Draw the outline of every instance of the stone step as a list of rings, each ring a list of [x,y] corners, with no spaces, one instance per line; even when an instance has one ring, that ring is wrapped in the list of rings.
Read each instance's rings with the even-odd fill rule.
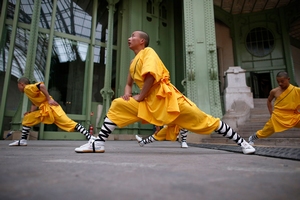
[[[264,115],[260,114],[254,114],[250,115],[250,116],[249,120],[253,120],[251,119],[257,120],[261,120],[268,121],[270,117],[270,115],[268,114],[262,114]]]
[[[256,107],[258,108],[254,108],[250,109],[250,113],[256,114],[254,113],[260,113],[264,114],[267,113],[268,114],[269,113],[267,108],[265,107],[260,107],[262,108]]]
[[[252,108],[251,107],[250,112],[253,113],[261,111],[269,113],[267,112],[268,110],[268,109],[266,105],[264,106],[259,107],[255,105],[254,104],[254,108]]]
[[[253,109],[252,107],[250,110],[251,113],[259,112],[260,111],[264,112],[268,111],[268,109],[266,105],[261,107],[257,107],[255,104]]]
[[[267,102],[267,98],[254,98],[253,100],[254,104],[257,103],[266,103]]]
[[[255,123],[265,123],[270,119],[270,115],[266,116],[268,115],[261,117],[251,117],[246,120],[246,122]]]
[[[256,108],[254,109],[250,109],[250,113],[253,114],[259,113],[264,114],[269,114],[268,109],[266,108]]]
[[[250,110],[250,116],[257,115],[268,115],[266,116],[270,117],[269,111],[268,110],[260,109],[258,110]]]

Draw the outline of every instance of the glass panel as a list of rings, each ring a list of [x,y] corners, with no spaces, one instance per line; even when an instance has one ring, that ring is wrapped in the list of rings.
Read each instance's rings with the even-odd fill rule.
[[[67,39],[63,38],[55,37],[53,42],[54,44],[54,50],[56,55],[61,63],[67,62],[70,61],[74,61],[78,59],[82,60],[80,61],[85,61],[86,59],[88,48],[88,44],[81,42],[74,41]],[[79,59],[78,57],[79,55]]]
[[[23,22],[29,24],[31,23],[32,14],[33,12],[34,2],[31,0],[21,0],[20,9],[19,18],[19,22]],[[13,19],[14,15],[15,8],[16,4],[16,0],[9,0],[8,2],[7,19]],[[2,2],[1,5],[2,7]]]
[[[94,51],[94,63],[99,63],[103,65],[107,64],[106,63],[106,58],[107,52],[105,47],[97,46],[96,44]]]
[[[51,18],[53,10],[53,5],[51,0],[43,0],[41,3],[40,20],[39,26],[47,29],[50,29],[51,22]]]
[[[93,102],[103,103],[103,98],[101,94],[100,95],[100,91],[104,86],[105,67],[106,55],[106,50],[104,47],[96,46],[95,45],[94,54],[94,70],[92,94],[93,94],[92,99]]]
[[[107,42],[107,38],[108,34],[107,32],[108,22],[108,16],[107,3],[105,0],[101,0],[100,2],[99,0],[99,7],[97,12],[98,14],[97,18],[98,20],[96,26],[96,34],[95,39],[101,42]],[[118,12],[119,6],[119,4],[116,4],[115,7],[114,17],[113,32],[113,45],[117,45],[118,21],[118,16],[119,10]]]
[[[11,72],[12,76],[19,78],[24,75],[26,60],[27,49],[26,48],[28,44],[28,40],[30,32],[27,30],[19,28],[17,31],[16,40],[13,53],[14,53],[12,64],[12,70]],[[12,26],[6,26],[6,31],[7,37],[6,35],[7,40],[5,46],[3,50],[5,51],[5,63],[7,63],[9,47],[10,40],[11,36]],[[4,68],[4,64],[0,69],[2,71],[6,71],[6,68]]]
[[[8,19],[13,19],[15,8],[16,0],[9,0],[8,3],[7,18]],[[1,6],[2,8],[2,4],[1,2]]]
[[[147,10],[146,8],[147,12],[147,13],[152,14],[152,10],[155,10],[153,8],[153,4],[152,0],[148,0],[147,3],[147,8],[146,6]]]
[[[86,59],[88,55],[88,43],[79,42],[64,38],[55,37],[53,43],[53,47],[51,64],[49,84],[49,94],[55,93],[56,97],[55,98],[60,104],[63,108],[68,114],[82,114],[83,91],[85,71]]]
[[[100,91],[104,86],[104,80],[107,55],[107,50],[105,47],[96,45],[94,51],[94,69],[93,86],[93,90],[92,95],[93,93],[92,101],[102,103],[103,99],[101,93],[100,95]],[[97,18],[98,20],[96,26],[96,34],[95,39],[106,44],[108,35],[107,29],[108,25],[108,18],[107,1],[102,0],[99,1],[99,5],[97,13],[98,14]],[[111,88],[115,91],[116,73],[116,69],[117,51],[113,49],[112,56],[112,72],[111,76],[112,76]],[[113,45],[117,45],[118,21],[118,14],[119,4],[116,4],[115,7],[116,11],[114,13],[114,22],[113,26],[114,28],[113,37]]]
[[[61,0],[57,2],[57,11],[55,25],[55,30],[61,32],[79,36],[87,38],[89,38],[91,33],[91,19],[92,21],[91,13],[83,9],[87,9],[91,6],[91,1],[76,1],[76,3],[70,0]]]
[[[6,107],[6,110],[15,111],[16,111],[19,105],[22,96],[18,89],[17,84],[17,79],[21,77],[24,70],[26,55],[26,48],[23,47],[24,43],[19,43],[20,40],[17,40],[16,43],[13,58],[12,68],[10,80],[8,88]],[[10,26],[6,26],[4,32],[3,30],[4,37],[6,34],[6,40],[1,48],[0,55],[0,85],[3,87],[0,87],[0,95],[2,95],[5,75],[6,74],[8,57],[10,41],[11,29],[13,28]],[[22,36],[27,33],[22,30],[23,29],[18,29],[17,36],[18,37]],[[5,123],[4,121],[5,130],[10,130],[5,126],[10,124]],[[1,102],[1,97],[0,100]]]
[[[107,35],[108,17],[107,2],[105,1],[101,1],[97,12],[98,12],[98,16],[97,16],[99,20],[97,22],[96,29],[96,33],[95,37],[97,41],[98,40],[102,42],[106,42],[107,40]]]
[[[55,36],[53,40],[49,42],[49,35],[44,33],[39,33],[36,54],[36,59],[34,67],[34,77],[36,81],[44,81],[45,70],[49,43],[53,42],[50,69],[50,74],[48,87],[49,92],[68,114],[83,114],[83,97],[84,80],[90,44]],[[75,1],[69,0],[58,0],[56,17],[54,30],[60,32],[86,38],[90,38],[91,31],[92,11],[93,0],[79,0]],[[25,70],[27,53],[27,49],[29,41],[30,31],[18,27],[12,65],[11,80],[8,97],[8,109],[17,109],[21,95],[17,87],[17,79],[25,74]],[[102,102],[102,98],[100,91],[104,85],[104,80],[107,50],[104,46],[95,46],[94,53],[94,70],[92,94],[92,101]],[[106,0],[99,0],[97,14],[96,40],[104,43],[107,42],[108,13]],[[4,38],[8,41],[4,44],[0,53],[0,84],[2,84],[4,79],[6,68],[12,27],[7,25]],[[50,29],[51,19],[53,11],[53,5],[52,0],[43,0],[41,3],[41,10],[39,26],[46,29]],[[33,0],[21,0],[20,13],[19,21],[30,25],[34,6]],[[117,3],[114,19],[113,45],[117,45],[118,4]],[[116,61],[117,51],[113,50],[112,73],[112,79],[111,88],[115,88]],[[16,0],[9,0],[7,15],[7,19],[12,19],[15,9]],[[56,125],[53,130],[57,130]],[[2,7],[2,0],[0,0],[1,4]]]
[[[58,58],[60,63],[69,62],[67,61],[72,61],[76,60],[76,54],[73,48],[71,47],[73,46],[72,41],[68,39],[60,38],[56,37],[58,38],[54,38],[53,45],[55,53]]]
[[[31,0],[21,0],[20,9],[19,19],[17,19],[21,22],[27,23],[30,24],[31,22],[32,15],[34,6],[34,2]]]
[[[19,28],[18,27],[16,35],[16,39],[14,47],[10,81],[7,96],[7,101],[6,108],[7,110],[16,111],[18,107],[21,100],[21,94],[18,89],[17,84],[17,79],[24,75],[25,71],[26,60],[27,54],[27,49],[30,32],[31,31]],[[46,56],[46,49],[48,45],[47,39],[43,36],[44,37],[39,37],[38,41],[37,50],[37,57],[36,62],[34,68],[34,77],[36,81],[44,81],[44,71]],[[10,40],[11,36],[12,26],[6,26],[5,28],[4,35],[6,39],[1,49],[0,64],[0,82],[2,86],[4,83],[4,79],[7,68],[7,64],[9,51]],[[1,87],[0,92],[2,95],[2,89]]]

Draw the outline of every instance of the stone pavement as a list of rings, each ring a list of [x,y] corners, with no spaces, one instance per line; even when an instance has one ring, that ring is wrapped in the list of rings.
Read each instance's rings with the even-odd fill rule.
[[[279,158],[287,159],[296,160],[300,161],[300,147],[290,146],[270,146],[256,145],[254,146],[256,150],[255,155],[265,156]],[[190,144],[190,146],[204,148],[220,150],[223,150],[233,152],[241,152],[241,150],[237,145],[219,144]]]
[[[200,200],[230,200],[254,200],[287,200],[300,199],[300,162],[296,159],[286,159],[266,156],[262,156],[264,149],[259,148],[258,155],[243,155],[238,147],[233,145],[224,150],[212,149],[217,147],[193,144],[187,149],[180,148],[178,142],[157,142],[141,147],[134,141],[108,141],[106,145],[106,152],[101,154],[80,154],[73,152],[75,148],[85,143],[85,141],[49,141],[41,140],[29,141],[29,147],[7,147],[11,141],[0,140],[0,185],[1,191],[0,200],[20,199],[41,200],[75,200],[79,199],[90,200],[98,199],[103,200]]]

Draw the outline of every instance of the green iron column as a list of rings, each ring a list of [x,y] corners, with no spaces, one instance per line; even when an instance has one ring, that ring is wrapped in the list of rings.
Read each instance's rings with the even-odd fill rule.
[[[185,37],[186,69],[186,81],[187,96],[198,105],[200,109],[216,117],[222,118],[222,112],[220,100],[217,58],[216,48],[215,31],[213,5],[213,0],[184,0]]]
[[[87,102],[85,103],[86,107],[86,121],[90,123],[89,125],[91,124],[91,114],[90,116],[92,101],[92,90],[93,78],[94,64],[93,60],[94,56],[95,38],[96,34],[97,16],[98,2],[98,0],[93,0],[92,22],[91,29],[91,43],[89,46],[89,53],[87,57],[87,67],[86,74],[87,74],[85,82],[87,82],[87,88],[85,91],[87,92],[85,96],[87,97],[83,99]]]
[[[54,36],[55,20],[56,13],[57,7],[57,0],[53,0],[53,5],[51,19],[50,32],[49,37],[49,41],[47,51],[47,55],[45,71],[45,79],[44,81],[46,85],[45,85],[48,90],[48,86],[50,74],[50,70],[52,54],[53,40]],[[39,138],[39,139],[43,139],[44,137],[44,124],[42,123],[40,123]]]
[[[36,55],[36,51],[38,39],[38,30],[40,18],[41,0],[35,0],[34,2],[34,6],[31,21],[30,31],[29,44],[27,50],[26,60],[25,75],[27,77],[31,80],[34,80],[34,70]]]
[[[33,75],[34,70],[36,55],[36,51],[38,39],[38,28],[40,17],[40,12],[41,0],[37,0],[35,1],[34,2],[34,6],[31,20],[30,33],[29,41],[27,49],[26,62],[24,76],[29,78],[31,81],[35,80],[34,77],[34,73]],[[17,112],[15,116],[13,118],[13,123],[16,122],[20,122],[23,114],[27,111],[28,111],[29,101],[26,95],[24,95],[23,100],[21,107],[19,107]],[[21,124],[17,125],[15,126],[19,126],[19,130],[21,125]]]
[[[8,53],[8,57],[7,61],[6,70],[4,81],[3,90],[1,99],[0,112],[0,134],[2,137],[3,133],[3,123],[7,98],[7,96],[8,88],[11,76],[12,64],[13,59],[14,55],[14,50],[15,42],[17,31],[17,25],[19,16],[20,0],[18,0],[17,2],[16,0],[15,11],[13,21],[11,36],[10,40],[10,44]],[[3,22],[2,26],[4,27],[5,26],[4,22],[6,18],[6,14],[7,6],[8,6],[7,1],[3,1],[2,8],[1,22]],[[16,130],[12,122],[12,130]],[[3,31],[1,31],[1,36],[2,38]]]
[[[294,67],[293,59],[290,46],[290,38],[286,21],[287,21],[285,15],[284,9],[279,9],[280,21],[282,37],[282,43],[284,51],[283,50],[284,54],[286,66],[286,70],[289,75],[291,80],[290,80],[292,84],[296,84],[295,78],[295,74]]]
[[[230,27],[230,31],[234,33],[231,34],[232,37],[233,45],[234,65],[237,66],[242,66],[241,52],[240,54],[239,51],[239,39],[238,39],[240,34],[239,32],[239,28],[240,24],[241,16],[233,16],[232,19],[232,26]]]
[[[2,42],[6,43],[5,37],[3,36],[7,34],[4,34],[4,30],[6,30],[5,26],[5,22],[7,13],[8,0],[4,0],[2,4],[2,7],[0,19],[0,45]],[[0,54],[2,50],[2,48],[0,50]],[[0,47],[1,47],[3,46],[1,45]]]
[[[106,48],[107,53],[105,71],[105,75],[104,88],[100,91],[103,97],[103,109],[106,114],[109,108],[113,94],[114,96],[114,92],[111,88],[112,66],[112,61],[113,41],[113,25],[114,19],[115,5],[120,0],[107,0],[108,4],[108,26],[107,47],[106,45],[107,49]]]
[[[120,96],[123,95],[124,91],[124,87],[126,83],[127,79],[127,76],[124,76],[124,74],[128,74],[128,69],[130,62],[131,53],[128,49],[128,45],[125,45],[125,42],[122,42],[128,40],[130,32],[129,28],[130,26],[128,23],[129,19],[129,2],[125,0],[122,4],[120,21],[119,22],[120,26],[119,24],[120,29],[117,30],[122,33],[118,39],[120,41],[118,47],[118,52],[123,52],[118,56],[120,60],[120,61],[116,68],[117,70],[117,83],[116,88],[118,89],[116,92],[116,96]],[[127,24],[126,26],[121,25],[123,24]]]
[[[209,79],[208,83],[209,85],[209,94],[210,110],[210,114],[216,117],[222,118],[222,112],[220,96],[220,92],[218,76],[218,69],[217,54],[216,41],[215,30],[214,13],[213,0],[205,0],[204,3],[204,16],[206,44],[207,61],[207,65],[209,73]]]

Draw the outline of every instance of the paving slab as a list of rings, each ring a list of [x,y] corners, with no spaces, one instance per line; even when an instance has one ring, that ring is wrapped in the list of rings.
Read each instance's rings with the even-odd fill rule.
[[[296,160],[300,161],[300,147],[290,146],[270,146],[258,145],[254,145],[254,146],[256,150],[255,155],[265,156],[278,158]],[[223,150],[233,152],[242,152],[240,147],[236,145],[222,144],[190,144],[190,146],[202,148],[205,148],[219,150]]]
[[[104,153],[94,154],[96,153],[80,154],[74,152],[75,148],[85,143],[85,141],[47,141],[43,140],[29,141],[28,147],[8,147],[9,141],[1,141],[0,142],[0,185],[1,189],[0,200],[20,199],[41,200],[74,200],[79,199],[92,200],[96,199],[107,200],[200,200],[230,200],[240,199],[249,200],[287,199],[291,200],[300,198],[300,161],[257,155],[245,155],[240,152],[235,152],[191,146],[186,149],[180,148],[179,142],[157,142],[141,147],[134,141],[107,141]]]

